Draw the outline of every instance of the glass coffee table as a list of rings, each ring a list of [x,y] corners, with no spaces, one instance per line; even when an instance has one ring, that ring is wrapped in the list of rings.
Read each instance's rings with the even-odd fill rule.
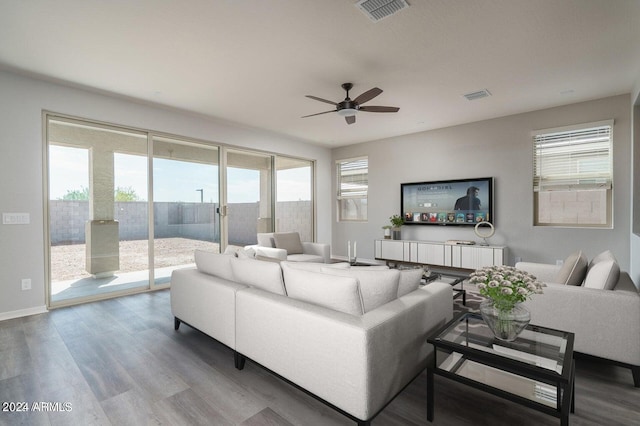
[[[569,424],[569,411],[574,412],[574,391],[575,367],[573,357],[574,333],[567,332],[530,325],[512,342],[506,342],[496,338],[478,313],[464,313],[453,320],[427,340],[434,345],[435,354],[433,365],[427,368],[427,419],[433,422],[434,414],[434,375],[438,375],[454,380],[559,418],[563,426]]]
[[[431,271],[430,275],[424,278],[426,285],[434,281],[439,281],[444,282],[450,284],[454,292],[453,299],[457,299],[462,297],[462,304],[466,306],[466,291],[464,288],[464,282],[469,278],[469,274],[463,274],[447,272],[441,272]]]

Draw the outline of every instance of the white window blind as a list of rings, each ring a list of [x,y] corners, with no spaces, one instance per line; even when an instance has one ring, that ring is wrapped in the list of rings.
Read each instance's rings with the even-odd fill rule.
[[[367,197],[368,188],[368,158],[362,158],[360,159],[349,160],[339,162],[339,184],[338,199]]]
[[[337,161],[337,175],[338,180],[337,187],[338,213],[339,220],[352,221],[366,221],[368,216],[367,209],[368,185],[368,158],[365,157]]]
[[[534,177],[533,181],[534,191],[612,189],[612,133],[613,121],[608,121],[583,125],[579,127],[567,130],[535,132],[534,137]]]

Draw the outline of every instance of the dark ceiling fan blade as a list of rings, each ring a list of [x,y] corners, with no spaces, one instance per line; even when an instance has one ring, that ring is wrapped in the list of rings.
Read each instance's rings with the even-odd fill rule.
[[[374,98],[379,95],[384,91],[376,87],[373,88],[363,93],[354,99],[354,102],[358,104],[362,104]]]
[[[357,121],[356,120],[355,114],[354,116],[345,116],[345,119],[348,125],[353,124]]]
[[[307,97],[311,99],[312,99],[323,102],[328,103],[333,105],[337,105],[337,103],[336,102],[324,99],[315,96],[309,95],[304,95]]]
[[[330,110],[332,111],[327,111],[303,116],[300,118],[304,118],[319,115],[329,113],[335,112],[338,110]]]
[[[393,113],[398,112],[400,108],[396,107],[384,106],[363,106],[359,108],[359,111],[386,113],[390,112]]]

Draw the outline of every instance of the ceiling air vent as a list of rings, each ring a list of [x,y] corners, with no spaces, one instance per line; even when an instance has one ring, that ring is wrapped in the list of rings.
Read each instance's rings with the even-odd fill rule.
[[[372,22],[377,22],[389,16],[390,16],[403,9],[409,7],[409,4],[404,0],[359,0],[356,5]]]
[[[484,90],[481,90],[469,93],[463,95],[466,99],[470,101],[479,99],[491,96],[491,93],[486,89],[482,89]]]

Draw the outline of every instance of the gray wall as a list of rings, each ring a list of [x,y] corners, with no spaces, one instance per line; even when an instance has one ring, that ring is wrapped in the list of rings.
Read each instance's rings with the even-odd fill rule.
[[[358,241],[358,258],[373,258],[373,240],[383,236],[382,226],[388,224],[388,217],[400,211],[400,183],[407,182],[492,176],[496,179],[494,197],[496,221],[496,235],[489,240],[491,244],[508,246],[510,265],[517,256],[527,261],[554,262],[581,248],[589,258],[606,249],[612,250],[624,270],[629,270],[630,254],[631,134],[629,94],[597,100],[521,114],[350,146],[333,150],[334,160],[365,155],[369,156],[369,220],[365,223],[336,223],[333,229],[333,252],[345,257],[347,240]],[[533,227],[532,166],[532,130],[597,121],[614,118],[614,230]],[[471,227],[463,228],[425,226],[403,226],[402,239],[441,241],[451,239],[478,240]]]
[[[640,283],[640,76],[639,74],[631,98],[633,110],[632,118],[633,120],[633,127],[632,146],[633,154],[630,158],[633,174],[631,197],[633,201],[633,212],[631,220],[633,232],[631,235],[631,248],[630,246],[631,258],[630,273],[635,283]]]
[[[29,225],[0,225],[0,319],[43,311],[45,306],[45,243],[44,216],[45,196],[43,184],[43,137],[42,116],[43,110],[191,138],[304,158],[316,161],[316,175],[318,182],[330,182],[332,173],[330,149],[272,133],[161,106],[132,101],[126,98],[111,96],[61,84],[18,75],[7,71],[0,71],[0,177],[0,212],[30,213]],[[317,241],[330,243],[332,193],[329,185],[318,185],[316,195]],[[32,290],[21,291],[22,278],[32,278]]]

